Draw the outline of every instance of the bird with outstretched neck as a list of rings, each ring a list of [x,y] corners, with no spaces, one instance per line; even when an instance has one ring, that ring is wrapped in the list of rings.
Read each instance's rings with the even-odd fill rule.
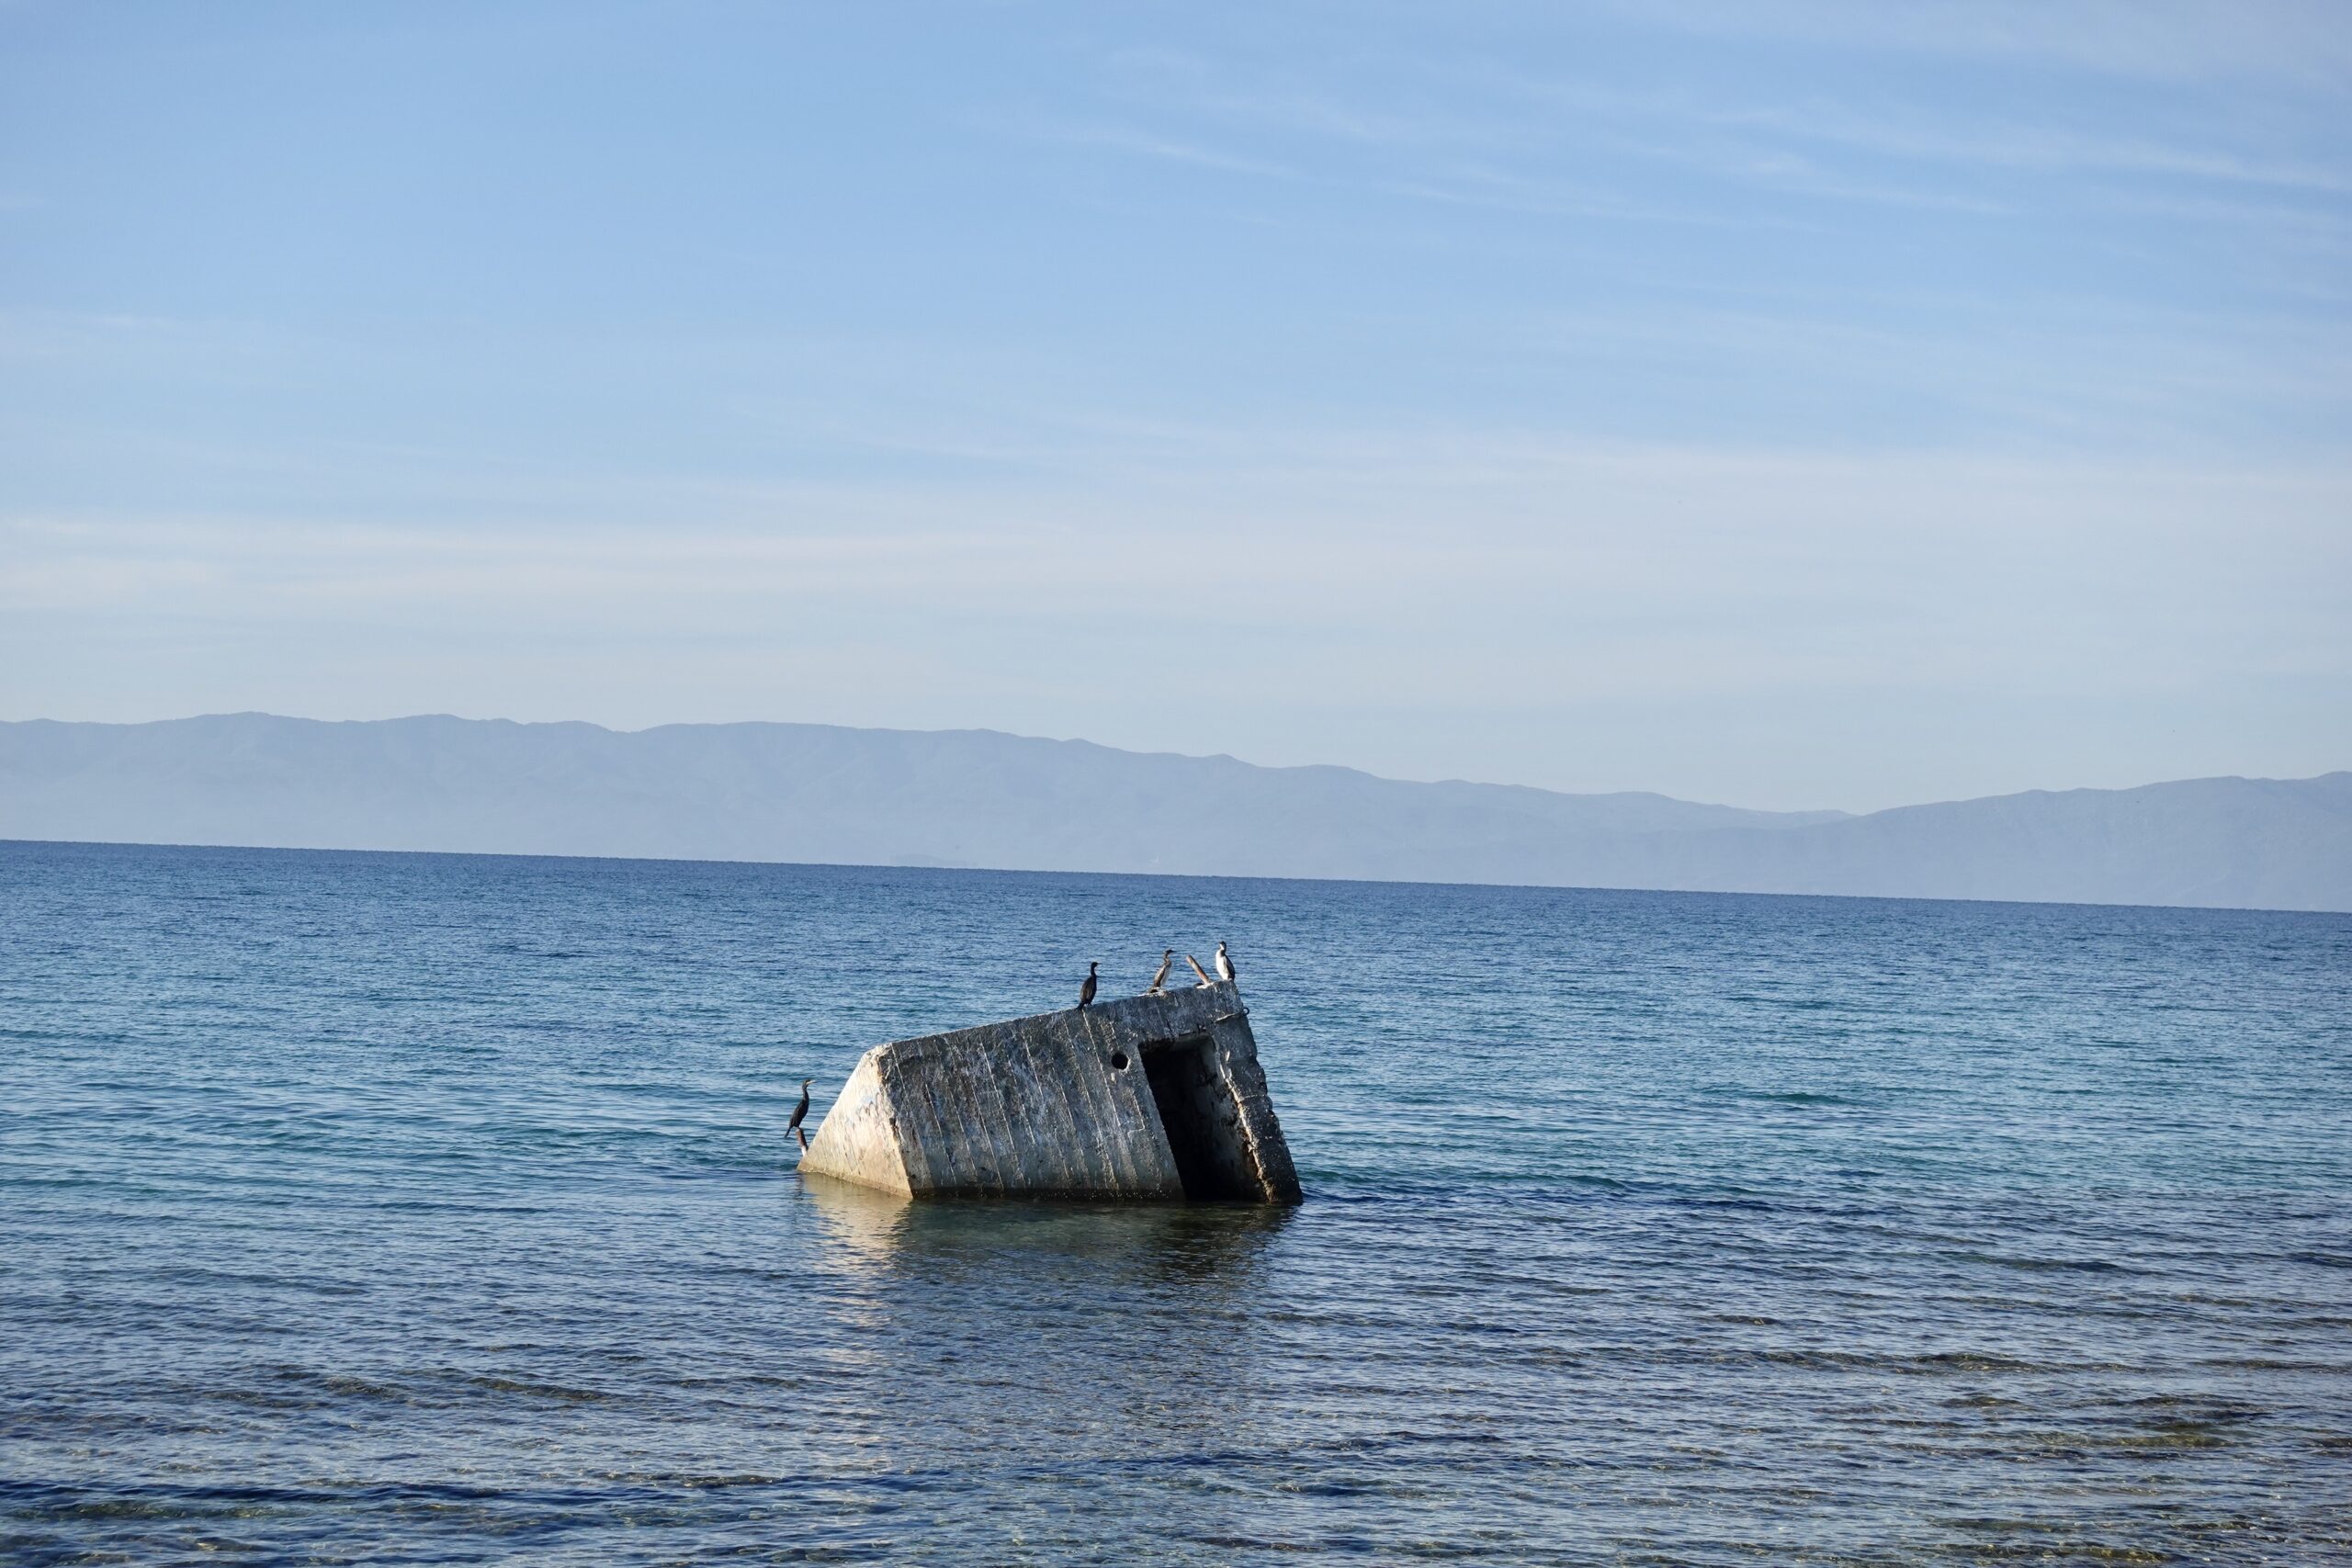
[[[1157,995],[1163,993],[1165,983],[1171,967],[1174,950],[1170,948],[1165,951],[1148,987],[1148,994]]]
[[[1227,942],[1220,940],[1213,962],[1219,978],[1224,982],[1232,983],[1236,977],[1236,970],[1227,950]]]
[[[801,1093],[787,1127],[788,1135],[797,1134],[804,1149],[808,1146],[808,1135],[803,1129],[803,1123],[811,1105],[809,1088],[814,1080],[812,1077],[801,1080]]]
[[[1090,964],[1089,973],[1081,986],[1078,1008],[1082,1010],[1090,1006],[1097,994],[1099,962]]]

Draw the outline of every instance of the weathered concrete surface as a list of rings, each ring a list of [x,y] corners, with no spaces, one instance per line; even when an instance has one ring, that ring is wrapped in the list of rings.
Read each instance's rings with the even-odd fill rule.
[[[1137,997],[880,1045],[863,1057],[802,1156],[800,1170],[910,1196],[937,1194],[1221,1199],[1294,1204],[1301,1194],[1237,989],[1221,984]]]

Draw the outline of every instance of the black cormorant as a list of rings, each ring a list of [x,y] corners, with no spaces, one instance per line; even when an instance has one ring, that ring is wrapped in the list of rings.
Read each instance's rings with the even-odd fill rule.
[[[1083,1010],[1090,1006],[1097,993],[1098,984],[1096,971],[1099,967],[1099,963],[1091,963],[1089,973],[1081,986],[1078,1008]]]
[[[1160,994],[1172,964],[1173,948],[1164,951],[1162,958],[1149,986],[1150,994]]]
[[[810,1108],[809,1086],[814,1082],[813,1078],[803,1078],[801,1088],[801,1094],[797,1104],[792,1114],[787,1129],[788,1134],[797,1131],[801,1126]]]

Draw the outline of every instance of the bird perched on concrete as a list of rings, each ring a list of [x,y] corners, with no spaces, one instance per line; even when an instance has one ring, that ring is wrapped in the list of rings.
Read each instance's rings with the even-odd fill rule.
[[[1097,994],[1098,981],[1096,971],[1099,967],[1099,963],[1090,963],[1090,970],[1081,986],[1078,1008],[1083,1010],[1089,1007]]]
[[[1187,964],[1192,967],[1198,977],[1198,985],[1195,988],[1204,988],[1212,986],[1216,983],[1193,954],[1186,953]]]
[[[1149,994],[1162,994],[1165,983],[1172,964],[1173,948],[1165,951],[1148,988]]]
[[[808,1135],[800,1129],[811,1105],[809,1088],[814,1081],[812,1077],[803,1079],[801,1083],[801,1094],[797,1104],[791,1116],[787,1130],[788,1134],[797,1134],[804,1149],[808,1146]]]
[[[1220,978],[1227,983],[1232,983],[1236,977],[1236,972],[1225,941],[1220,940],[1214,959],[1215,967]]]

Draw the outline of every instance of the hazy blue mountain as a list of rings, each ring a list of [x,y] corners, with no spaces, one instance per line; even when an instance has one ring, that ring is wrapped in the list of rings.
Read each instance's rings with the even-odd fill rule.
[[[0,724],[0,838],[1100,870],[2352,909],[2352,773],[2302,781],[2198,780],[2117,791],[2040,792],[1868,814],[1756,812],[1636,793],[1587,795],[1470,783],[1406,784],[1337,767],[1276,768],[976,731],[916,732],[780,724],[670,726],[639,732],[441,717],[343,724],[241,714],[130,726],[36,722]]]

